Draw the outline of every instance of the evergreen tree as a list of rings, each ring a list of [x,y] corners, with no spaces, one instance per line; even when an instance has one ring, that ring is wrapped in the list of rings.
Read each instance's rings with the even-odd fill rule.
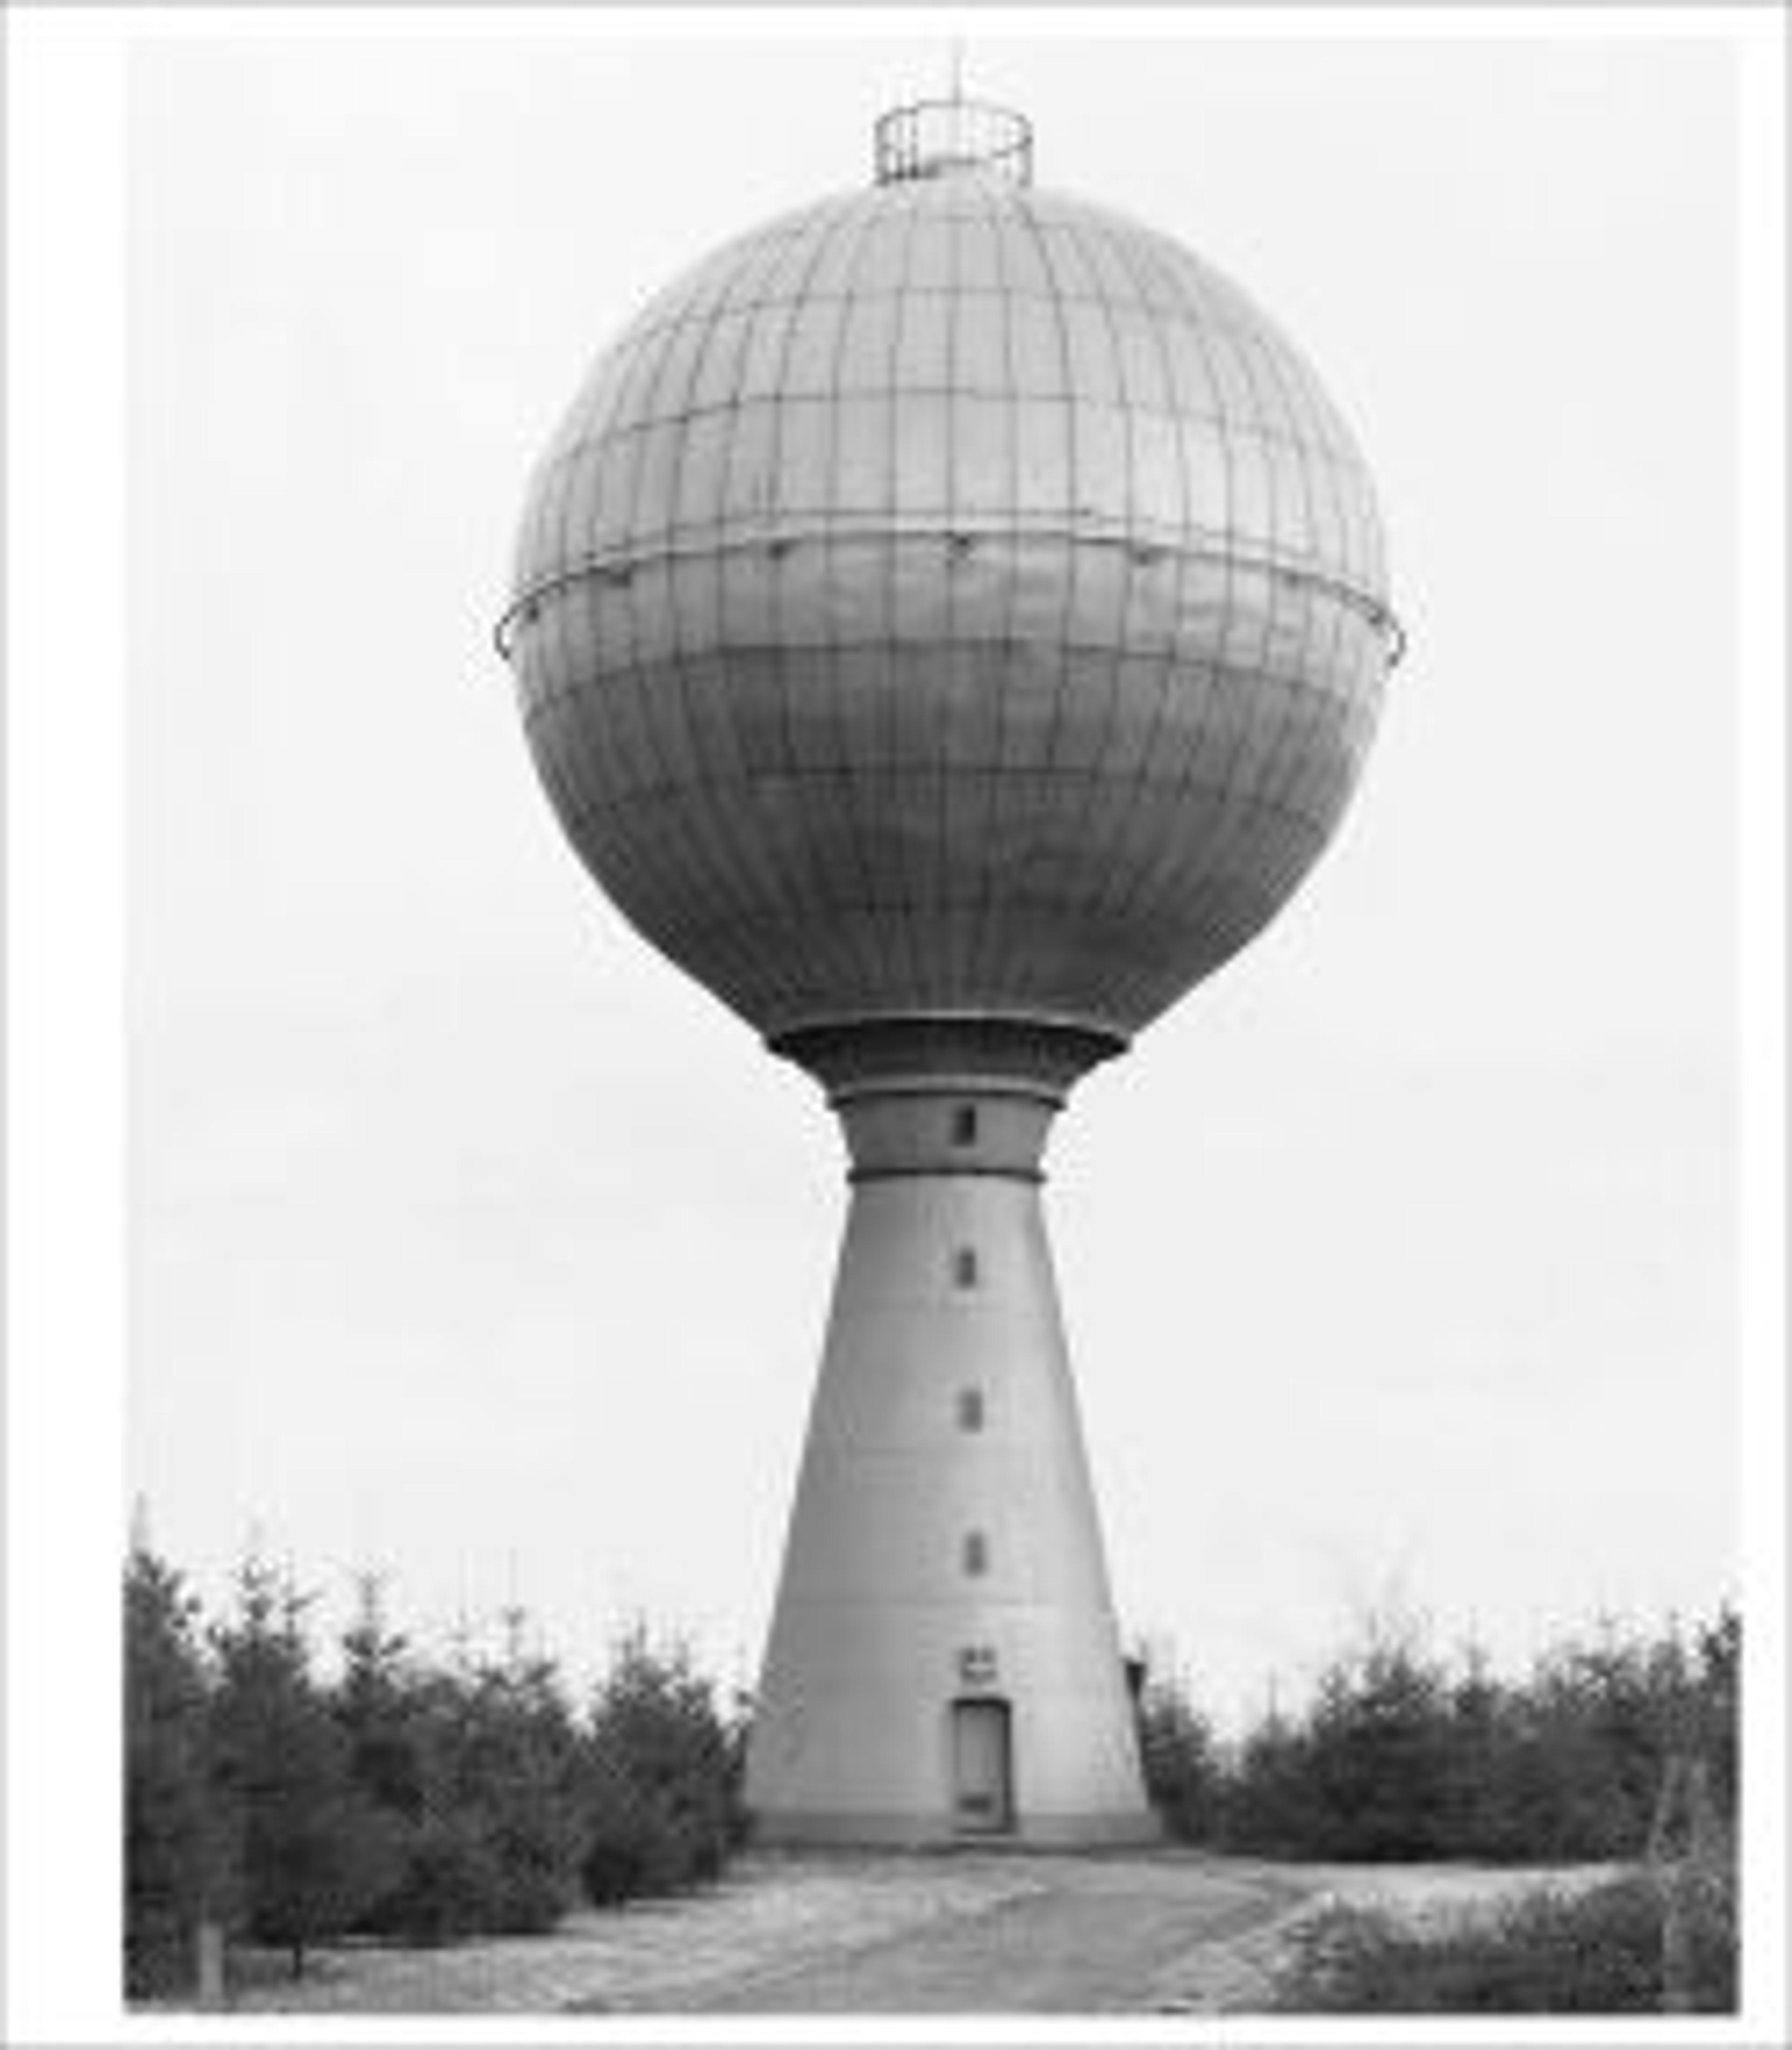
[[[719,1712],[711,1684],[699,1674],[688,1647],[676,1643],[656,1648],[638,1623],[622,1635],[592,1706],[584,1800],[590,1839],[582,1869],[587,1894],[600,1904],[708,1881],[717,1877],[742,1831],[739,1799],[740,1733]]]
[[[501,1659],[476,1664],[462,1701],[450,1805],[436,1817],[439,1823],[464,1818],[476,1822],[496,1882],[483,1926],[512,1933],[530,1933],[552,1927],[576,1896],[584,1830],[579,1802],[580,1757],[578,1733],[553,1661],[524,1653],[522,1611],[514,1608],[507,1614],[507,1647]],[[440,1849],[458,1853],[462,1849],[452,1830],[440,1838]]]
[[[1674,1625],[1650,1638],[1611,1624],[1545,1649],[1523,1682],[1496,1682],[1472,1648],[1453,1674],[1428,1654],[1416,1631],[1373,1622],[1367,1640],[1331,1663],[1305,1714],[1291,1721],[1272,1714],[1221,1764],[1221,1839],[1231,1849],[1318,1857],[1467,1857],[1537,1861],[1634,1858],[1642,1853],[1665,1778],[1676,1760],[1704,1764],[1719,1820],[1734,1812],[1739,1621],[1728,1608],[1689,1639]]]
[[[1323,1856],[1369,1859],[1427,1858],[1444,1852],[1451,1795],[1443,1676],[1408,1640],[1371,1643],[1334,1663],[1323,1677],[1308,1731],[1310,1764],[1324,1818]]]
[[[1247,1734],[1221,1791],[1221,1839],[1227,1849],[1273,1856],[1317,1855],[1316,1847],[1323,1839],[1324,1822],[1311,1760],[1311,1748],[1305,1727],[1273,1708]]]
[[[1168,1834],[1178,1841],[1194,1842],[1208,1841],[1217,1828],[1221,1769],[1210,1725],[1193,1706],[1186,1686],[1176,1675],[1148,1671],[1137,1698],[1137,1725],[1142,1770],[1147,1795]]]
[[[502,1927],[506,1879],[480,1816],[444,1812],[431,1808],[404,1834],[400,1875],[377,1904],[376,1925],[380,1933],[424,1946],[442,1945],[466,1936]]]
[[[1454,1854],[1497,1859],[1506,1854],[1502,1842],[1499,1796],[1506,1757],[1510,1747],[1510,1713],[1506,1691],[1491,1675],[1490,1661],[1480,1647],[1471,1644],[1463,1655],[1462,1670],[1448,1687],[1445,1701],[1443,1836]]]
[[[302,1974],[306,1945],[345,1931],[395,1877],[392,1832],[353,1783],[349,1743],[312,1680],[302,1621],[304,1602],[267,1565],[251,1558],[239,1571],[236,1615],[212,1632],[220,1671],[212,1721],[216,1781],[234,1824],[241,1873],[243,1919],[251,1939],[290,1949],[294,1977]]]
[[[1743,1626],[1739,1612],[1726,1603],[1711,1623],[1699,1628],[1695,1639],[1692,1745],[1696,1753],[1708,1760],[1712,1793],[1721,1815],[1732,1818],[1736,1812],[1739,1768],[1739,1697]]]
[[[382,1818],[388,1833],[394,1868],[391,1884],[364,1908],[356,1925],[367,1932],[434,1944],[480,1927],[493,1886],[485,1866],[467,1847],[478,1830],[446,1822],[440,1814],[449,1731],[456,1721],[450,1678],[423,1670],[414,1661],[408,1639],[388,1627],[381,1577],[369,1571],[357,1576],[356,1615],[341,1635],[342,1671],[331,1701],[335,1720],[347,1740],[349,1776],[360,1795]]]
[[[423,1690],[411,1663],[409,1640],[388,1627],[381,1578],[372,1572],[357,1576],[356,1615],[340,1639],[344,1665],[333,1702],[334,1717],[349,1741],[349,1770],[354,1783],[374,1806],[414,1824],[423,1818],[428,1772],[427,1717]]]
[[[1664,1689],[1659,1669],[1652,1682],[1646,1653],[1607,1621],[1593,1639],[1572,1639],[1550,1649],[1535,1663],[1522,1705],[1518,1778],[1537,1855],[1562,1858],[1629,1857],[1640,1855],[1646,1838],[1665,1759],[1672,1743],[1673,1687]]]
[[[231,1875],[226,1843],[209,1784],[208,1675],[195,1629],[197,1606],[178,1574],[149,1550],[146,1540],[133,1546],[124,1581],[125,1892],[124,1928],[127,1986],[137,1993],[186,1981],[199,1923],[228,1912]]]

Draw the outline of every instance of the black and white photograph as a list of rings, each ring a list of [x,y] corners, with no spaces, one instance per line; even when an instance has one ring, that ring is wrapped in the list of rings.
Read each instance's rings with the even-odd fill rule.
[[[11,961],[8,2040],[26,2043],[680,2041],[976,2042],[1068,2023],[1108,2041],[1488,2042],[1782,2041],[1785,1970],[1785,18],[1776,7],[25,8],[9,28]]]

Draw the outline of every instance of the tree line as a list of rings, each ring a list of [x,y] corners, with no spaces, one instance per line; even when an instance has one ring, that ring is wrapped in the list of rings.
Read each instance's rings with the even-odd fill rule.
[[[318,1675],[306,1594],[263,1560],[243,1562],[226,1615],[208,1621],[179,1571],[138,1543],[125,1569],[126,1972],[133,1994],[191,1988],[202,1927],[238,1943],[285,1950],[298,1974],[310,1946],[347,1935],[417,1944],[550,1930],[577,1903],[607,1905],[712,1880],[747,1835],[742,1789],[749,1704],[723,1700],[686,1647],[635,1626],[620,1637],[594,1689],[575,1703],[554,1660],[527,1652],[516,1612],[500,1653],[430,1657],[390,1626],[376,1577],[364,1575],[333,1678]],[[1736,1800],[1741,1621],[1728,1607],[1704,1623],[1648,1633],[1611,1626],[1547,1648],[1521,1679],[1500,1679],[1478,1652],[1439,1657],[1416,1626],[1377,1621],[1328,1664],[1299,1713],[1267,1712],[1238,1741],[1223,1744],[1175,1671],[1147,1672],[1136,1697],[1148,1793],[1171,1840],[1251,1856],[1325,1860],[1641,1861],[1661,1819],[1663,1788],[1689,1760],[1721,1830],[1732,1829]]]
[[[1478,1650],[1440,1657],[1416,1622],[1384,1618],[1365,1623],[1358,1642],[1331,1659],[1300,1713],[1266,1713],[1237,1744],[1223,1744],[1174,1673],[1148,1676],[1139,1697],[1142,1749],[1150,1792],[1173,1838],[1237,1853],[1326,1860],[1449,1860],[1536,1863],[1642,1859],[1677,1761],[1694,1760],[1716,1817],[1733,1823],[1737,1795],[1741,1621],[1728,1606],[1689,1628],[1672,1625],[1651,1632],[1610,1624],[1546,1647],[1521,1679],[1501,1680]]]
[[[545,1931],[580,1899],[604,1904],[699,1884],[716,1877],[744,1830],[740,1793],[744,1725],[680,1643],[656,1642],[640,1624],[622,1635],[590,1699],[576,1709],[553,1661],[527,1653],[516,1613],[501,1654],[428,1658],[388,1624],[376,1578],[364,1576],[334,1679],[318,1677],[306,1613],[310,1602],[287,1576],[253,1558],[238,1570],[229,1614],[208,1623],[178,1571],[139,1544],[125,1573],[125,1965],[134,1995],[190,1986],[201,1929],[287,1952],[296,1976],[311,1945],[348,1935],[434,1944],[472,1934]]]

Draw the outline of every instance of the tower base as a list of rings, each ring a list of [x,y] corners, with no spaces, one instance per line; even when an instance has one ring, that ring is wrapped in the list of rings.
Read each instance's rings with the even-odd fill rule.
[[[979,1023],[956,1034],[945,1023],[845,1030],[788,1050],[824,1077],[849,1141],[852,1198],[748,1755],[746,1798],[760,1841],[791,1845],[1007,1845],[1058,1849],[1145,1844],[1155,1838],[1060,1319],[1039,1194],[1046,1133],[1073,1076],[1110,1047],[1088,1035]]]
[[[759,1846],[795,1849],[879,1849],[925,1851],[978,1847],[1046,1851],[1146,1849],[1163,1841],[1162,1827],[1151,1811],[1128,1810],[1062,1818],[1030,1817],[1008,1833],[984,1836],[967,1835],[952,1815],[827,1810],[754,1812],[753,1841]]]

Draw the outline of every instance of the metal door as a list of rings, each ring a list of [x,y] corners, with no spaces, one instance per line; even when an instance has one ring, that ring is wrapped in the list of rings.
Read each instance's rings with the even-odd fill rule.
[[[1013,1827],[1011,1760],[1011,1721],[1009,1703],[997,1698],[960,1699],[952,1705],[952,1762],[955,1819],[957,1829],[963,1833],[999,1833]]]

